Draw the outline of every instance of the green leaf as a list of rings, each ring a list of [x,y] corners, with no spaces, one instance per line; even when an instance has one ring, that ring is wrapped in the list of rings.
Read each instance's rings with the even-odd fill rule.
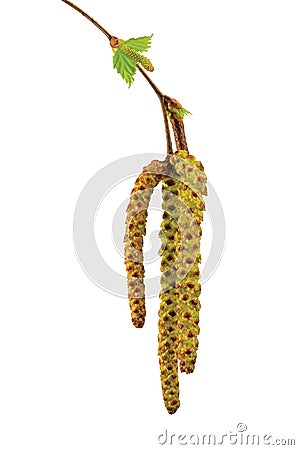
[[[151,45],[151,39],[153,35],[153,34],[149,36],[145,36],[137,38],[132,38],[122,42],[124,44],[128,46],[134,50],[138,51],[143,52],[147,51],[150,47]]]
[[[136,72],[136,63],[133,61],[122,52],[120,48],[115,52],[115,53],[113,57],[113,66],[126,82],[128,85],[130,87],[134,80],[134,76]]]
[[[117,50],[114,50],[113,62],[113,66],[126,82],[130,87],[134,80],[134,76],[137,69],[136,64],[139,63],[147,70],[151,71],[154,69],[150,61],[139,53],[137,52],[143,52],[147,51],[150,47],[152,35],[136,38],[132,38],[126,41],[121,41]]]

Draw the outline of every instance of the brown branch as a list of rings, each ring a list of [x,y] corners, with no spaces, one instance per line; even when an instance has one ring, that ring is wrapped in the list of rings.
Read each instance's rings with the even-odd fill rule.
[[[67,4],[80,13],[92,23],[101,31],[102,31],[109,40],[110,41],[113,36],[95,20],[83,10],[73,3],[67,0],[62,0],[63,2]]]
[[[165,105],[164,96],[155,84],[144,70],[137,64],[137,68],[142,74],[150,85],[159,98],[162,110],[164,122],[165,132],[167,144],[167,153],[171,154],[173,153],[172,149],[172,145],[169,127],[166,108]],[[94,25],[109,39],[110,43],[112,39],[117,39],[112,35],[95,20],[89,15],[84,11],[76,5],[68,0],[61,0],[80,13]]]

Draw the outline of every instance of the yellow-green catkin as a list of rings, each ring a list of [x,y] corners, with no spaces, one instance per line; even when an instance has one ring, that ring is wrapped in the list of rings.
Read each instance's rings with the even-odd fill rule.
[[[203,195],[207,195],[206,178],[202,164],[193,156],[184,151],[177,151],[172,159],[172,163],[179,179],[181,180],[178,189],[178,196],[181,201],[177,204],[180,210],[178,213],[178,224],[181,235],[181,241],[178,248],[178,256],[176,273],[177,277],[176,292],[177,290],[177,304],[179,313],[177,321],[178,331],[178,338],[177,355],[180,362],[180,371],[190,373],[194,371],[197,353],[198,344],[200,303],[199,298],[201,287],[199,282],[200,274],[198,265],[201,261],[200,247],[201,227],[205,205],[203,199]]]
[[[137,51],[124,44],[123,43],[120,47],[121,50],[124,54],[137,63],[141,64],[146,70],[151,72],[154,71],[154,67],[149,59]]]
[[[158,327],[159,331],[158,336],[158,351],[162,392],[164,403],[168,413],[174,414],[180,405],[179,394],[178,365],[177,353],[178,339],[178,319],[177,300],[178,294],[175,286],[176,282],[176,273],[175,268],[176,254],[180,238],[176,217],[171,214],[176,208],[174,199],[177,197],[177,183],[172,177],[165,177],[162,181],[162,200],[163,216],[160,235],[161,241],[161,283],[159,317]]]
[[[146,313],[145,302],[144,270],[143,257],[143,238],[146,232],[146,224],[149,204],[153,190],[160,181],[163,175],[165,163],[154,159],[150,164],[144,167],[142,172],[136,180],[130,196],[130,200],[127,208],[126,225],[126,229],[124,239],[124,253],[127,276],[128,295],[131,312],[131,317],[133,325],[137,328],[143,327]]]

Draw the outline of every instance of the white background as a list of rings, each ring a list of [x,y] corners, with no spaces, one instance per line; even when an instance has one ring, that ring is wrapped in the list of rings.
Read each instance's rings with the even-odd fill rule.
[[[106,2],[81,0],[80,5],[113,33],[125,39],[154,32],[153,45],[149,54],[156,68],[152,77],[163,91],[178,98],[193,115],[185,119],[190,149],[203,162],[208,176],[220,198],[225,212],[227,231],[225,254],[216,273],[203,288],[200,344],[195,374],[181,377],[181,407],[174,416],[168,416],[161,398],[157,350],[157,321],[158,299],[149,300],[145,329],[137,330],[131,325],[127,302],[101,291],[82,271],[75,254],[72,237],[73,214],[77,199],[86,182],[102,167],[123,156],[147,152],[164,152],[165,146],[159,101],[140,75],[130,90],[112,68],[112,54],[106,38],[79,14],[60,1],[16,1],[1,3],[0,23],[1,43],[0,103],[1,113],[1,228],[0,405],[0,450],[154,449],[159,448],[158,437],[167,428],[170,433],[234,433],[239,422],[247,423],[249,433],[271,434],[276,437],[296,437],[295,416],[298,406],[298,174],[299,66],[298,61],[299,23],[299,2],[289,0],[182,1],[170,0],[143,2],[133,0]]]

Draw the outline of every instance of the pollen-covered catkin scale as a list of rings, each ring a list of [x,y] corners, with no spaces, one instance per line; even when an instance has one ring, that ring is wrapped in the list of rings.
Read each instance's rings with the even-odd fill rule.
[[[204,168],[201,162],[197,160],[194,156],[183,150],[179,150],[174,153],[175,161],[175,170],[179,176],[184,177],[189,187],[198,195],[207,195],[207,185],[206,187],[207,178],[204,172]]]
[[[126,225],[126,229],[124,239],[124,253],[127,276],[128,296],[130,305],[132,322],[136,328],[141,328],[144,324],[146,312],[145,307],[145,296],[143,254],[143,237],[146,232],[146,224],[149,204],[153,190],[161,180],[164,169],[165,163],[154,159],[149,165],[144,167],[142,172],[135,181],[135,184],[130,196],[130,200],[127,208]]]
[[[178,318],[178,327],[179,333],[178,340],[177,355],[180,362],[180,368],[181,372],[191,373],[194,370],[198,345],[200,303],[199,298],[201,287],[199,281],[200,274],[198,266],[201,260],[200,249],[201,226],[205,205],[202,196],[207,194],[206,185],[206,177],[204,173],[202,164],[191,155],[184,151],[177,151],[172,159],[172,164],[176,171],[181,181],[178,191],[178,195],[181,202],[178,203],[178,223],[182,238],[179,247],[179,254],[177,266],[177,273],[178,281],[176,287],[178,295],[178,308],[180,312]],[[186,206],[193,216],[189,217],[183,210]]]
[[[177,353],[178,338],[177,317],[177,298],[178,294],[175,285],[176,281],[175,276],[175,268],[176,250],[179,244],[180,236],[176,219],[172,216],[172,212],[174,205],[173,199],[177,192],[177,186],[175,180],[167,177],[162,180],[162,200],[163,216],[160,235],[161,241],[161,284],[159,318],[158,350],[162,391],[165,407],[170,414],[174,414],[180,405],[179,394],[178,366]]]

